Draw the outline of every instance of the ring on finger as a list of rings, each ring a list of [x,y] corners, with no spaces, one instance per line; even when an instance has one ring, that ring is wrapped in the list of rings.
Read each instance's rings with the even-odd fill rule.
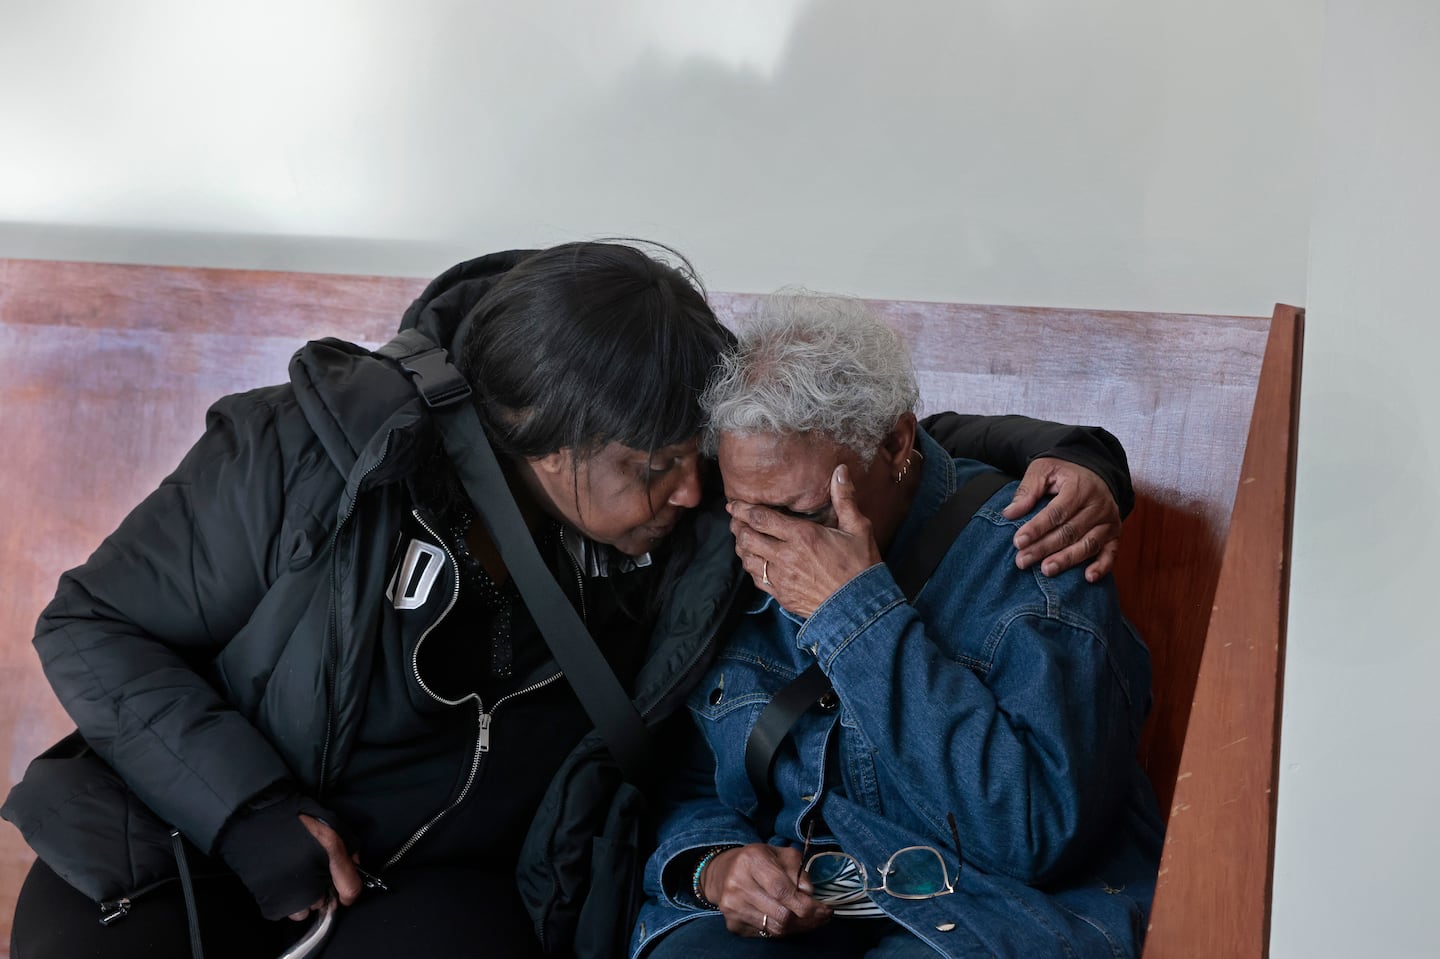
[[[764,560],[762,568],[762,584],[766,586],[771,586],[772,584],[770,579],[768,576],[768,560]]]
[[[768,929],[768,913],[762,917],[762,923],[759,929],[759,936],[762,938],[769,938],[771,934]]]

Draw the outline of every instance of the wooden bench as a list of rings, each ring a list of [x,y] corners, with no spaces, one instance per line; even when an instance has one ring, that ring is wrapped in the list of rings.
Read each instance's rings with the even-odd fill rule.
[[[895,302],[874,305],[912,341],[926,409],[1010,413],[1105,426],[1121,439],[1129,453],[1139,504],[1126,526],[1117,576],[1125,609],[1151,645],[1155,669],[1155,706],[1142,756],[1170,820],[1146,956],[1263,956],[1267,951],[1302,313],[1280,305],[1272,318],[1190,316]],[[28,639],[60,572],[78,563],[172,467],[201,430],[203,410],[221,394],[283,380],[290,354],[306,339],[332,334],[368,343],[384,342],[423,281],[417,279],[0,260],[0,449],[8,461],[0,474],[0,564],[5,582],[0,607],[0,790],[8,790],[32,757],[71,728],[42,675]],[[15,895],[32,858],[15,829],[0,825],[0,957],[7,946]],[[753,296],[717,294],[711,297],[723,318],[751,309]]]

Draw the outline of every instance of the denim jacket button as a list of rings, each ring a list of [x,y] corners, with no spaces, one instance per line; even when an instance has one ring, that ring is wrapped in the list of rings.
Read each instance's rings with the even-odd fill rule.
[[[838,706],[839,702],[838,696],[833,689],[830,689],[818,699],[818,704],[822,710],[828,711],[832,711]]]
[[[723,674],[719,678],[716,685],[709,694],[708,699],[710,705],[715,706],[719,705],[724,696],[724,679]]]

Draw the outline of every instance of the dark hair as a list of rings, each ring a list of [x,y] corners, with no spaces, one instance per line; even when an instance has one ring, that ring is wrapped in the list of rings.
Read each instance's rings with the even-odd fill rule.
[[[716,319],[690,266],[678,253],[659,246],[683,265],[676,267],[620,242],[576,242],[537,252],[507,272],[471,311],[457,347],[457,363],[472,385],[479,413],[496,448],[513,457],[539,457],[568,446],[581,458],[610,442],[648,451],[697,435],[703,423],[698,398],[721,353],[734,339]]]

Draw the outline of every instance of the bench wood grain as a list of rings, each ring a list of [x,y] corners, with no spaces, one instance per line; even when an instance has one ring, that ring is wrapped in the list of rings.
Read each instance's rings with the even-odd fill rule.
[[[872,305],[911,340],[926,409],[1027,415],[1104,426],[1120,438],[1129,454],[1139,501],[1126,525],[1117,574],[1123,606],[1153,649],[1156,703],[1141,754],[1170,822],[1146,957],[1264,956],[1267,949],[1303,313],[1280,305],[1269,318],[1153,314],[887,301]],[[221,394],[283,380],[289,356],[305,339],[333,335],[373,344],[387,340],[403,310],[424,285],[421,279],[0,260],[0,398],[5,414],[0,420],[0,554],[5,585],[0,604],[0,789],[8,790],[32,757],[71,728],[42,676],[28,639],[61,571],[77,564],[174,465],[202,429],[204,409]],[[14,829],[0,826],[0,956],[8,942],[14,898],[32,856]],[[752,295],[713,294],[717,312],[730,321],[755,307]]]

